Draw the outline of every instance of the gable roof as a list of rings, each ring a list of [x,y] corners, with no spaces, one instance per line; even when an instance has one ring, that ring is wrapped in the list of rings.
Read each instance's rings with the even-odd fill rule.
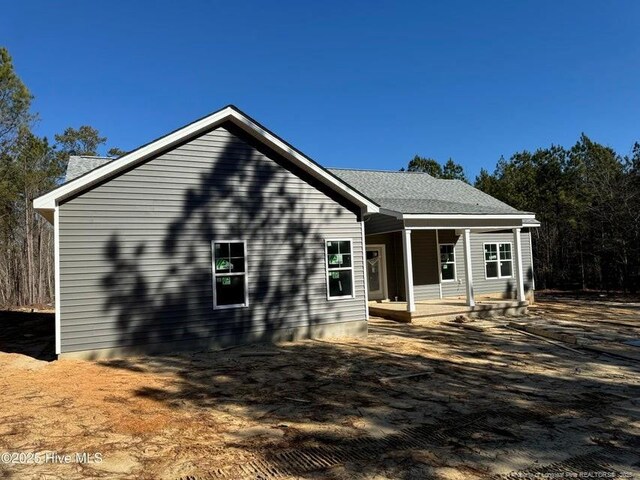
[[[256,139],[290,161],[295,165],[337,193],[360,207],[364,213],[374,213],[380,211],[377,204],[322,167],[314,161],[255,121],[234,106],[230,105],[220,110],[193,122],[118,158],[72,179],[50,192],[33,200],[34,208],[46,217],[51,219],[51,213],[59,203],[70,197],[86,190],[150,159],[164,151],[200,135],[226,122],[231,122]]]
[[[534,218],[531,212],[522,212],[460,180],[437,179],[428,174],[417,172],[383,171],[330,168],[331,172],[362,193],[376,202],[381,207],[381,213],[395,213],[405,218],[409,216],[438,215],[477,215]]]

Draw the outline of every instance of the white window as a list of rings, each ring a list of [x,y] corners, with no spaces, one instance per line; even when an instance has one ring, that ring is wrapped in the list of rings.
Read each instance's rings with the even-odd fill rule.
[[[213,257],[213,267],[214,283],[213,292],[214,308],[217,309],[248,306],[248,284],[247,275],[246,242],[242,240],[231,240],[227,241],[216,241],[212,242]]]
[[[454,281],[456,278],[455,253],[455,249],[454,244],[440,244],[440,257],[441,277],[441,281],[445,282],[448,281]]]
[[[352,240],[336,239],[334,240],[325,240],[325,248],[327,283],[327,299],[354,298],[352,251]]]
[[[492,278],[508,278],[512,276],[513,269],[512,250],[512,243],[484,243],[485,269],[485,275],[487,279]]]

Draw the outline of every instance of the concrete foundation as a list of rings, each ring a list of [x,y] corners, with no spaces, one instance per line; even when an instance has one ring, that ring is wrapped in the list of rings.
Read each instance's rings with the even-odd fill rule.
[[[257,331],[239,335],[231,335],[213,338],[200,338],[191,340],[163,343],[125,346],[112,348],[66,352],[58,355],[58,359],[73,359],[96,360],[131,356],[169,354],[190,351],[213,351],[234,346],[258,343],[275,343],[308,339],[321,339],[344,337],[367,337],[368,324],[366,320],[355,321],[323,324],[270,331]]]

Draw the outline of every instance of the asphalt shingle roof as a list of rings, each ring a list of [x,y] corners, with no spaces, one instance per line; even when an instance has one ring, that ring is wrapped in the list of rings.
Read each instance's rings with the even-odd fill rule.
[[[514,214],[523,213],[487,194],[459,180],[447,180],[435,178],[425,173],[411,172],[380,171],[330,168],[329,171],[364,195],[370,198],[384,208],[406,214]]]
[[[67,167],[65,181],[67,182],[101,166],[115,159],[110,157],[88,156],[70,156]]]

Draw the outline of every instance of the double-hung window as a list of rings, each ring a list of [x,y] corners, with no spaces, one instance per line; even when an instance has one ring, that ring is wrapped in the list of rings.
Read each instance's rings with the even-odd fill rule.
[[[248,286],[247,275],[246,242],[242,240],[234,240],[230,241],[212,241],[213,259],[214,289],[213,294],[214,304],[214,308],[248,307]]]
[[[485,269],[485,275],[487,279],[492,278],[508,278],[512,276],[513,269],[512,250],[512,243],[484,243]]]
[[[325,240],[325,252],[327,272],[327,295],[328,299],[354,298],[353,275],[352,248],[352,240]]]
[[[454,244],[440,244],[440,259],[441,277],[441,281],[445,282],[448,281],[454,281],[456,278],[455,255],[455,251]]]

